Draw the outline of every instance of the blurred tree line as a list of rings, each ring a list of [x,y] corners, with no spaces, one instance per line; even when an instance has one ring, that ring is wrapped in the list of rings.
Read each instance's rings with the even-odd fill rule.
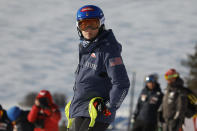
[[[195,48],[195,50],[194,54],[190,54],[187,56],[187,60],[183,60],[182,62],[182,66],[183,65],[188,68],[189,68],[189,74],[186,78],[186,83],[188,87],[189,88],[194,92],[197,97],[197,43],[194,48]]]
[[[38,94],[38,92],[31,92],[24,96],[24,99],[20,102],[19,103],[20,106],[23,107],[29,107],[31,108],[34,104],[35,99]],[[54,103],[58,105],[60,109],[61,108],[64,108],[67,103],[67,98],[65,94],[61,93],[56,93],[52,94],[52,95]]]

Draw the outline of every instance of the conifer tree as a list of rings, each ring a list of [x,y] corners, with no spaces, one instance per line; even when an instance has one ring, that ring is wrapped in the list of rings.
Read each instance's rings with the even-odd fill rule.
[[[186,83],[189,88],[197,95],[197,43],[195,47],[195,52],[193,54],[189,54],[187,60],[183,60],[182,63],[182,64],[188,68],[189,68],[189,74],[186,78]]]

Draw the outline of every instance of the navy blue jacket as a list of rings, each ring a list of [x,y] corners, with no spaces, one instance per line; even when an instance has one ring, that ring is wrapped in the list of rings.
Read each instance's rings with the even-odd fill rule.
[[[140,97],[139,95],[138,101],[135,112],[134,113],[134,119],[137,120],[142,121],[146,123],[156,124],[157,120],[157,111],[162,102],[163,93],[161,91],[159,84],[156,84],[155,88],[153,88],[153,90],[148,89],[147,85],[141,92]]]
[[[80,45],[79,48],[79,64],[76,73],[75,83],[74,90],[74,96],[71,104],[70,111],[70,117],[73,118],[82,116],[85,117],[89,117],[88,109],[88,105],[91,99],[95,97],[100,97],[104,98],[105,102],[109,104],[109,108],[112,113],[111,117],[106,117],[102,115],[99,115],[96,120],[102,122],[106,123],[110,123],[114,120],[116,111],[120,106],[127,94],[129,89],[130,84],[128,76],[124,65],[122,60],[121,53],[121,46],[116,40],[112,30],[105,30],[92,42],[91,42],[89,46],[85,48]]]

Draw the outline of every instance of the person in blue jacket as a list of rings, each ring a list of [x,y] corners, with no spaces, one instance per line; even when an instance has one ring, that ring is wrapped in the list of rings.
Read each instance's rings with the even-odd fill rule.
[[[163,93],[162,92],[160,88],[160,84],[157,82],[158,76],[157,78],[157,74],[151,74],[145,78],[145,86],[142,90],[139,96],[135,111],[132,118],[131,123],[132,121],[133,125],[132,131],[156,131],[157,125],[157,111],[159,108],[162,102]]]
[[[103,12],[99,7],[92,5],[86,5],[77,10],[77,28],[80,39],[79,50],[79,63],[77,69],[75,73],[76,74],[74,88],[74,95],[69,110],[70,114],[70,118],[75,118],[74,124],[75,126],[75,131],[87,131],[90,121],[90,116],[88,110],[89,103],[92,98],[97,97],[102,97],[103,101],[98,103],[106,107],[101,109],[107,109],[111,112],[110,115],[106,116],[102,113],[97,116],[93,131],[105,131],[109,125],[115,118],[116,111],[120,106],[127,94],[129,89],[130,85],[129,79],[121,55],[121,45],[116,39],[111,29],[107,30],[105,27],[104,20],[105,20]]]
[[[27,116],[29,112],[30,111],[26,111],[21,109],[17,106],[14,106],[10,108],[7,111],[7,115],[9,119],[12,123],[13,129],[13,131],[33,131],[34,129],[34,125],[27,120]]]

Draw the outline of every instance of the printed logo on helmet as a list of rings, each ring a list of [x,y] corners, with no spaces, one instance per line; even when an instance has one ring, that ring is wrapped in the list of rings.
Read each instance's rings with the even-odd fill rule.
[[[84,7],[86,8],[82,8],[81,11],[82,12],[90,11],[94,11],[94,9],[89,7]]]
[[[147,97],[147,95],[143,94],[141,96],[141,101],[145,101]]]
[[[47,93],[43,92],[38,93],[42,96],[43,96]]]

